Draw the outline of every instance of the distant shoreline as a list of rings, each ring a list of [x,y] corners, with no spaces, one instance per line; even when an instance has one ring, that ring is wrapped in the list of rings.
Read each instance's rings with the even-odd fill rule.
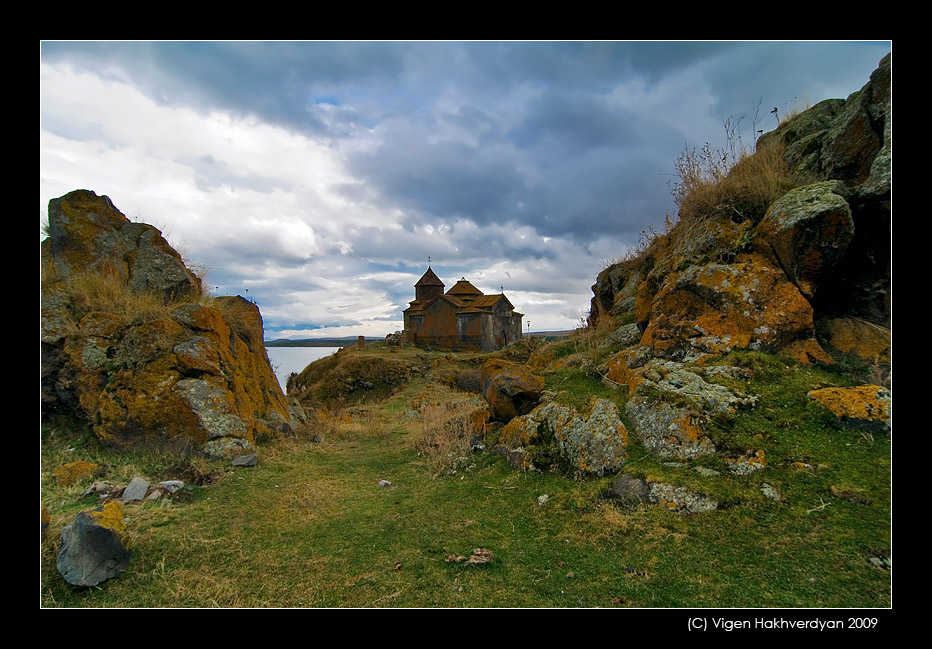
[[[342,347],[356,345],[356,339],[330,339],[322,338],[324,339],[302,340],[282,340],[264,341],[264,347]]]
[[[355,346],[357,341],[356,337],[346,337],[342,338],[327,338],[296,340],[278,340],[264,341],[264,347],[336,347]],[[532,337],[542,337],[548,339],[560,338],[569,336],[571,332],[568,330],[564,331],[555,331],[533,332],[524,335]],[[367,339],[367,343],[384,341],[384,337],[376,337]]]

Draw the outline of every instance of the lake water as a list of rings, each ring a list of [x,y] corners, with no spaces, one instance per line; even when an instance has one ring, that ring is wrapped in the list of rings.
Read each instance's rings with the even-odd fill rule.
[[[267,347],[266,350],[270,361],[284,393],[287,379],[292,372],[299,373],[309,364],[315,360],[335,353],[340,347]]]

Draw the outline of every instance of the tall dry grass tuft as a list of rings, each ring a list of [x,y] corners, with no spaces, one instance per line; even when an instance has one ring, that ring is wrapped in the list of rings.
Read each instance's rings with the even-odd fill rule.
[[[113,262],[99,265],[91,271],[70,274],[61,280],[52,268],[43,268],[41,282],[43,291],[55,286],[59,292],[62,288],[70,300],[72,315],[77,323],[86,313],[99,312],[114,314],[127,324],[137,324],[166,317],[178,306],[195,301],[211,307],[214,298],[205,293],[199,296],[189,296],[176,300],[166,300],[159,292],[135,291],[130,287],[126,274]]]
[[[87,313],[95,311],[112,313],[129,323],[138,323],[167,316],[175,305],[167,304],[158,294],[147,292],[134,292],[129,286],[126,277],[114,265],[104,265],[93,272],[74,274],[67,279],[66,283],[77,313]]]
[[[756,222],[761,220],[772,202],[799,184],[799,180],[788,168],[778,146],[751,153],[730,148],[716,149],[707,144],[700,149],[687,149],[674,164],[678,177],[671,192],[678,206],[680,221],[691,222],[714,216],[730,218],[735,221],[752,220]]]

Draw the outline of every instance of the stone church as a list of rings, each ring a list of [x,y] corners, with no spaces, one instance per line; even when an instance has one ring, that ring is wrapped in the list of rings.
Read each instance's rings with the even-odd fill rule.
[[[504,294],[485,295],[463,277],[444,294],[444,284],[429,266],[426,272],[415,285],[415,299],[404,312],[404,337],[406,343],[454,350],[493,351],[521,338],[523,314],[515,311],[513,306]]]

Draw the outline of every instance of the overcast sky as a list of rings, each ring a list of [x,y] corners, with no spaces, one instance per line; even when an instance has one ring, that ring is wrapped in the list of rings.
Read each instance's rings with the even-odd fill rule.
[[[777,114],[829,98],[843,98],[862,87],[892,45],[884,42],[436,42],[432,43],[356,42],[42,42],[40,56],[40,219],[51,199],[80,188],[107,195],[128,218],[156,225],[187,260],[207,269],[207,283],[221,294],[240,294],[258,302],[268,339],[355,335],[378,337],[402,328],[402,314],[428,261],[449,289],[463,275],[485,293],[504,293],[536,331],[573,328],[588,309],[592,282],[608,260],[623,256],[650,224],[659,227],[676,208],[670,195],[675,160],[686,147],[724,144],[723,118],[739,119],[744,142],[751,147],[756,106],[758,129],[773,130]]]

